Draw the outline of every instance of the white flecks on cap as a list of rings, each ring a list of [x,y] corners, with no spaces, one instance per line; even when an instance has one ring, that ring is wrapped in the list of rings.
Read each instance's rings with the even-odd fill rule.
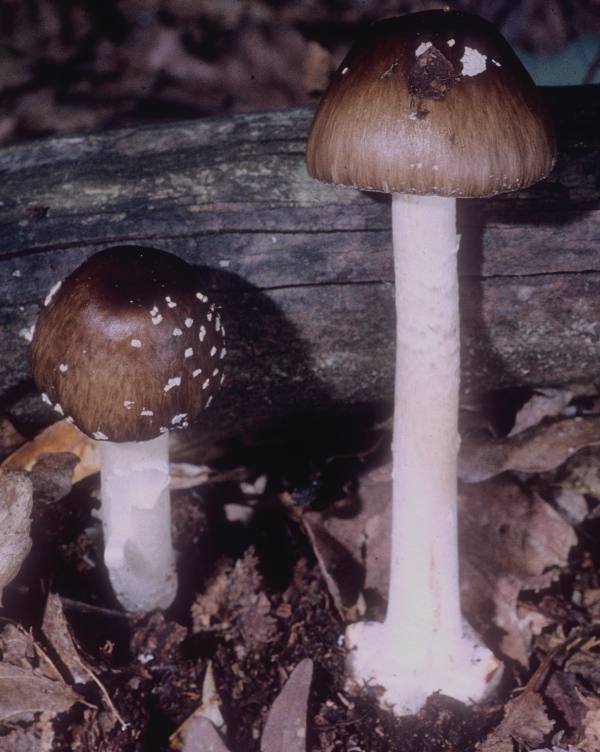
[[[179,386],[181,383],[181,377],[172,377],[174,378],[170,378],[164,388],[164,392],[168,392],[168,391],[176,386]]]
[[[208,408],[211,403],[213,399],[213,395],[210,395],[208,398],[204,407],[207,408]]]
[[[158,315],[159,311],[158,307],[155,305],[150,311],[150,313],[151,317],[155,317]]]
[[[219,373],[219,369],[217,368],[215,368],[212,373],[212,375],[213,377],[218,375]]]
[[[418,57],[428,50],[428,49],[432,47],[432,42],[428,41],[429,42],[423,42],[416,48],[415,53],[415,57]]]
[[[150,417],[154,415],[153,411],[146,408],[143,408],[140,413],[141,416],[146,416]]]
[[[162,315],[159,314],[153,317],[152,316],[152,321],[153,325],[157,325],[162,322],[163,318],[162,319]]]
[[[31,327],[20,329],[18,334],[27,341],[32,342],[36,327],[35,323],[30,326]]]
[[[99,440],[108,440],[108,438],[104,433],[100,431],[95,431],[92,435],[94,439]]]
[[[62,373],[66,373],[68,370],[68,365],[64,363],[61,363],[59,366],[59,371]]]
[[[196,298],[200,300],[201,302],[206,303],[208,302],[208,297],[202,293],[200,292],[196,292]]]
[[[342,75],[346,76],[350,69],[348,68],[350,67],[344,67],[341,71],[341,75]]]
[[[45,392],[41,394],[41,397],[42,401],[51,406],[52,406],[52,402],[46,393]]]
[[[176,414],[171,420],[171,425],[176,425],[184,421],[187,416],[187,413]]]
[[[62,415],[64,415],[64,411],[60,403],[56,403],[53,409],[57,412]]]
[[[220,384],[222,385],[225,379],[225,373],[222,373],[221,376],[220,380]]]
[[[492,58],[491,61],[492,63],[498,67],[501,67],[501,63],[496,60]]]
[[[141,348],[142,346],[142,342],[138,339],[132,339],[130,343],[132,347],[137,348]]]
[[[189,318],[186,318],[184,322],[186,327],[189,328],[193,325],[194,320],[192,318],[188,317]]]
[[[177,327],[176,327],[173,329],[172,336],[181,336],[183,333],[181,329]]]
[[[450,47],[452,47],[456,44],[455,39],[450,39],[447,41],[447,45]]]
[[[71,424],[74,424],[75,422],[73,417],[71,416],[66,416],[65,420],[67,420],[65,421]]]
[[[439,171],[439,167],[436,163],[436,165],[433,165],[432,168],[433,171]]]
[[[221,327],[221,322],[220,317],[217,313],[215,320],[215,329],[218,333]]]
[[[12,272],[12,276],[17,278],[21,277],[21,271],[20,269],[16,269]]]
[[[463,67],[462,70],[462,75],[472,77],[480,74],[486,70],[486,65],[487,57],[475,49],[467,46],[465,46],[465,50],[461,62]]]
[[[45,299],[44,304],[46,306],[48,306],[56,293],[60,288],[62,284],[62,281],[58,281],[58,282],[54,284],[48,293]]]
[[[168,295],[167,297],[166,295],[165,300],[167,303],[169,308],[173,308],[177,306],[177,305]]]
[[[199,331],[199,339],[201,342],[205,340],[204,339],[206,335],[206,329],[204,325],[201,325]]]
[[[186,349],[184,353],[184,357],[187,358],[192,357],[194,353],[193,348],[190,347]]]
[[[215,353],[216,355],[217,350],[216,346],[213,345],[210,351],[210,357],[214,357]]]
[[[225,347],[224,346],[221,350],[220,355],[220,359],[224,359],[227,353],[227,351]]]
[[[163,434],[169,430],[167,427],[162,426],[160,427],[159,428],[159,433]]]
[[[220,267],[225,268],[229,267],[230,263],[230,260],[226,259],[222,259],[220,260],[219,261],[219,265]]]
[[[202,387],[203,390],[207,388],[208,387],[210,383],[210,379],[208,378],[203,382]]]
[[[202,369],[200,368],[196,369],[192,372],[192,377],[195,378],[202,373]]]
[[[123,402],[123,406],[127,409],[129,410],[135,403],[134,401],[130,400],[124,400]]]
[[[212,313],[213,312],[209,311],[206,316],[206,317],[209,322],[212,321]]]
[[[221,334],[224,339],[225,335],[226,334],[224,325],[221,325]]]

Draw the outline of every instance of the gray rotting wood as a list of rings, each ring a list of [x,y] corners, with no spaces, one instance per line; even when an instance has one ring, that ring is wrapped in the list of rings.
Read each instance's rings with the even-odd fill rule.
[[[174,252],[206,271],[209,285],[225,309],[230,354],[228,382],[205,419],[221,431],[297,411],[322,410],[332,405],[380,404],[391,397],[394,355],[391,236],[388,197],[318,183],[307,176],[303,163],[305,140],[312,113],[304,109],[55,138],[0,150],[0,409],[31,413],[35,402],[22,399],[32,391],[28,382],[27,343],[22,333],[32,324],[47,290],[94,251],[115,244],[146,244]],[[546,92],[559,126],[560,158],[552,177],[528,190],[488,200],[462,201],[458,214],[463,241],[460,256],[465,389],[481,391],[506,386],[538,385],[596,378],[600,366],[600,96],[596,86]]]

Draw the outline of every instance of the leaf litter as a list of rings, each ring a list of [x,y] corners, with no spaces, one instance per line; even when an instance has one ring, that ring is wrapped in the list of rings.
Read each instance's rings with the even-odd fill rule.
[[[345,687],[345,651],[339,640],[345,620],[383,617],[388,583],[390,482],[385,424],[374,428],[365,447],[326,458],[307,505],[300,486],[291,494],[284,473],[237,455],[231,464],[214,467],[195,461],[174,464],[181,480],[174,493],[175,539],[205,567],[190,591],[187,608],[139,617],[122,615],[102,590],[83,591],[74,584],[85,572],[102,579],[102,568],[79,566],[85,557],[100,561],[93,538],[83,548],[67,541],[62,528],[57,532],[62,550],[70,546],[72,578],[60,579],[65,595],[49,594],[35,640],[23,627],[7,624],[2,633],[1,670],[13,691],[3,700],[10,717],[0,729],[0,749],[98,748],[145,750],[144,729],[161,718],[156,748],[231,750],[333,752],[341,746],[380,752],[428,750],[511,752],[514,748],[590,752],[600,748],[600,576],[591,544],[600,494],[600,433],[593,392],[572,390],[535,393],[503,437],[486,430],[470,434],[464,444],[460,490],[461,584],[464,613],[508,664],[514,693],[506,703],[467,709],[443,696],[433,696],[418,717],[396,720],[378,707],[375,697]],[[96,488],[94,449],[61,428],[34,443],[24,443],[4,462],[23,469],[0,476],[16,476],[33,497],[33,546],[50,518],[41,509],[65,511]],[[318,680],[309,695],[306,677],[294,712],[287,687],[308,658]],[[327,504],[317,503],[335,461],[350,468],[345,481],[330,490]],[[32,588],[32,579],[19,574],[6,591],[21,604]],[[199,546],[208,543],[210,557],[198,559]],[[24,686],[31,690],[27,705]]]

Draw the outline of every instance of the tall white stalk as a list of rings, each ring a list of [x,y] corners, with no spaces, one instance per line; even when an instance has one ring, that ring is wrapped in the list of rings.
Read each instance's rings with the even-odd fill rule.
[[[105,562],[113,589],[118,600],[129,611],[148,611],[169,606],[175,596],[177,588],[174,553],[172,545],[169,482],[168,431],[156,438],[148,441],[120,443],[101,441],[101,513],[105,542]]]
[[[491,676],[498,673],[498,663],[490,651],[477,640],[461,618],[458,567],[457,506],[458,399],[460,374],[460,356],[457,267],[456,200],[449,197],[392,195],[392,217],[395,273],[397,326],[394,427],[393,432],[393,479],[391,565],[388,610],[384,624],[355,624],[348,628],[347,641],[352,649],[351,662],[355,677],[384,686],[386,699],[398,714],[417,712],[431,693],[439,691],[466,702],[481,699],[491,686]]]

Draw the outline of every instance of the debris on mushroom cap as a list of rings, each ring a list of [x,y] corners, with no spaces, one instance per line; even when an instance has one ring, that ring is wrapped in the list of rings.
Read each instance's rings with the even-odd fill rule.
[[[96,439],[120,442],[149,440],[171,428],[184,428],[210,403],[220,384],[218,378],[196,379],[201,372],[214,373],[214,353],[225,351],[224,330],[217,308],[203,291],[193,268],[178,257],[155,249],[123,246],[105,250],[91,257],[60,284],[54,286],[39,317],[30,351],[32,372],[43,399],[56,410],[68,414],[81,430]]]
[[[493,25],[477,16],[455,11],[431,10],[376,22],[347,55],[321,101],[309,135],[306,157],[308,173],[319,180],[376,191],[470,197],[481,197],[523,188],[544,178],[553,167],[557,152],[552,124],[534,84],[512,49]]]

